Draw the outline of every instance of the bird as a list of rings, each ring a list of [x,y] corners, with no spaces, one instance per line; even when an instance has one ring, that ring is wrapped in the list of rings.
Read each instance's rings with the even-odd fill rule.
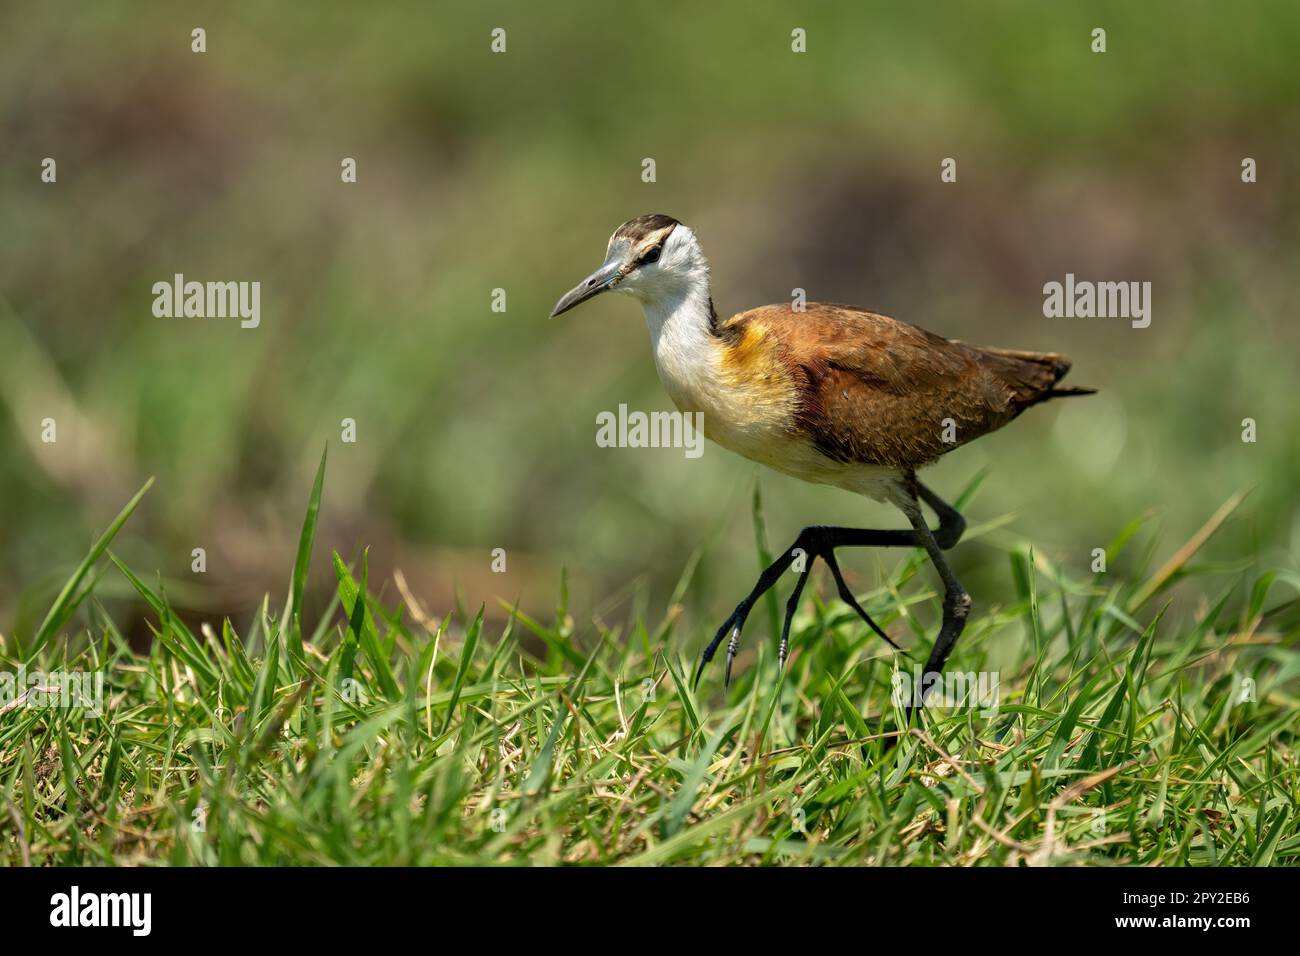
[[[908,719],[936,684],[970,614],[973,601],[945,558],[965,532],[964,516],[917,479],[917,471],[956,448],[1002,427],[1028,408],[1052,399],[1093,394],[1095,389],[1058,385],[1072,365],[1065,355],[971,345],[867,309],[837,303],[772,303],[721,319],[712,301],[709,266],[694,230],[669,215],[649,213],[624,222],[610,236],[603,265],[558,300],[552,319],[607,291],[628,295],[642,305],[658,375],[670,399],[682,413],[702,413],[705,438],[750,460],[806,482],[828,485],[896,506],[908,521],[907,530],[810,525],[765,570],[706,645],[694,674],[694,687],[726,638],[726,687],[747,618],[755,604],[794,565],[799,574],[786,604],[778,650],[778,669],[785,668],[793,617],[816,559],[824,561],[841,599],[880,637],[899,648],[860,605],[845,581],[834,552],[845,547],[923,548],[943,585],[942,619],[922,674],[919,697],[907,703]],[[932,529],[923,515],[923,503],[937,516]]]

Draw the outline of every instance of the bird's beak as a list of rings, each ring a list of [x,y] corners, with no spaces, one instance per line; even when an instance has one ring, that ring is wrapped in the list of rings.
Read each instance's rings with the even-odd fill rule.
[[[600,268],[559,299],[550,317],[555,317],[573,308],[583,302],[613,287],[621,277],[621,257],[612,254]]]

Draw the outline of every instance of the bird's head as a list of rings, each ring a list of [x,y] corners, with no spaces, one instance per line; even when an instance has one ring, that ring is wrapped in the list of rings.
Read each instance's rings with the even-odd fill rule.
[[[625,293],[648,305],[683,296],[699,283],[707,290],[707,266],[696,238],[690,228],[667,215],[649,214],[630,220],[619,227],[610,238],[605,259],[601,267],[559,299],[551,315],[556,316],[605,291],[613,291]]]

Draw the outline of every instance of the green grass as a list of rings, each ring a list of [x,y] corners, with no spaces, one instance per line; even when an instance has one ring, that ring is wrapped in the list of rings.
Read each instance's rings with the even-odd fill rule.
[[[1240,502],[1234,498],[1160,568],[1120,581],[1107,574],[1075,578],[1020,543],[1005,550],[1018,601],[1005,607],[978,607],[949,669],[999,672],[1002,698],[995,713],[966,708],[927,711],[922,726],[899,736],[889,689],[893,654],[841,604],[809,595],[795,620],[792,659],[782,680],[762,614],[751,620],[732,693],[723,701],[719,668],[708,671],[696,697],[687,683],[707,630],[680,630],[677,599],[662,616],[633,609],[625,626],[575,625],[563,585],[552,623],[511,607],[504,633],[488,632],[483,611],[434,621],[419,605],[395,607],[378,597],[365,563],[332,556],[338,591],[326,614],[309,624],[300,617],[324,473],[322,458],[282,613],[267,599],[242,636],[227,621],[193,630],[169,608],[166,595],[107,549],[140,496],[136,496],[78,568],[30,648],[4,643],[3,670],[103,670],[106,682],[104,711],[7,705],[0,723],[0,865],[139,864],[1024,864],[1293,865],[1300,856],[1296,739],[1297,622],[1294,573],[1195,566],[1195,553]],[[918,554],[907,554],[863,601],[878,621],[922,657],[938,609],[930,572]],[[146,655],[133,652],[94,592],[104,574],[122,574],[146,604],[155,636]],[[1136,521],[1108,547],[1110,562],[1140,537]],[[1241,699],[1242,678],[1254,680],[1254,701]],[[84,630],[63,637],[77,613]],[[1175,588],[1195,599],[1169,604]]]

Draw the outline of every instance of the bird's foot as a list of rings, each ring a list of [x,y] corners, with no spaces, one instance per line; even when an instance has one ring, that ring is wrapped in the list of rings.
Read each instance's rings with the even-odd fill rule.
[[[781,574],[802,559],[802,564],[796,566],[799,576],[786,606],[778,648],[778,667],[782,669],[788,656],[790,634],[793,618],[809,574],[816,559],[820,557],[831,571],[841,600],[856,612],[876,634],[898,650],[898,645],[888,637],[859,604],[844,580],[834,554],[837,528],[811,527],[804,529],[788,550],[761,574],[754,588],[736,607],[720,627],[701,656],[692,685],[696,686],[705,667],[713,658],[724,637],[728,637],[724,682],[726,687],[730,686],[733,662],[738,651],[741,633],[754,604],[775,585]]]
[[[738,605],[723,623],[703,653],[694,676],[692,687],[697,686],[704,668],[713,658],[725,635],[731,635],[728,642],[725,669],[725,684],[729,689],[734,658],[738,650],[740,635],[753,603],[748,597]]]

